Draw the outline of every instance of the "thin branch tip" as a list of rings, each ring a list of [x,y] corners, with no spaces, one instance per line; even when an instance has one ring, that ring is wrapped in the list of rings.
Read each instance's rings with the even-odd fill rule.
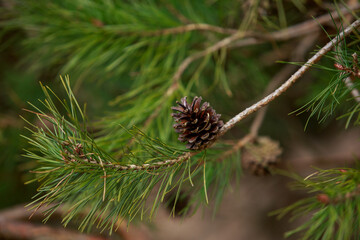
[[[331,40],[312,57],[299,69],[284,83],[274,91],[270,94],[251,106],[247,108],[228,121],[220,131],[219,136],[223,135],[230,129],[235,126],[235,124],[239,122],[251,114],[257,111],[261,108],[267,105],[272,101],[278,97],[294,84],[303,74],[309,70],[312,65],[318,61],[335,46],[354,30],[360,26],[360,19],[355,21],[343,31],[338,35]]]

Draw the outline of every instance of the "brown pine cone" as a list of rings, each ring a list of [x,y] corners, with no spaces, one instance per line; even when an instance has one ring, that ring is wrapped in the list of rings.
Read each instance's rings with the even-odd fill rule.
[[[176,132],[180,134],[178,139],[182,142],[188,142],[186,146],[188,149],[195,150],[199,150],[204,149],[212,143],[216,139],[217,135],[224,124],[222,120],[220,120],[220,114],[216,114],[215,110],[211,108],[208,102],[203,103],[201,107],[200,106],[202,98],[200,97],[196,97],[195,96],[190,106],[187,102],[187,98],[186,96],[181,99],[181,102],[175,102],[180,106],[172,107],[171,109],[179,112],[177,113],[172,113],[172,116],[177,123],[173,125]]]
[[[256,139],[254,143],[248,143],[245,147],[242,154],[242,164],[244,169],[249,171],[253,174],[259,176],[263,176],[267,175],[271,173],[271,169],[279,164],[280,160],[280,155],[282,154],[282,150],[280,146],[279,142],[275,141],[268,137],[262,136]]]

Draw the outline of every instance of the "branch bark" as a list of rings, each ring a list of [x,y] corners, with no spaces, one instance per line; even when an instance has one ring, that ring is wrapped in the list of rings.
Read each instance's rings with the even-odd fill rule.
[[[358,3],[347,8],[343,7],[338,11],[334,11],[329,14],[322,15],[314,20],[314,19],[309,20],[293,26],[275,32],[269,33],[255,34],[246,38],[242,39],[237,42],[233,43],[229,48],[245,47],[243,46],[254,45],[264,43],[268,41],[282,41],[297,37],[317,31],[320,27],[320,25],[339,19],[343,15],[350,15],[349,10],[356,10],[360,8],[360,4]]]
[[[146,31],[139,34],[141,36],[155,36],[164,35],[179,34],[192,31],[207,31],[214,32],[222,34],[234,34],[238,32],[238,29],[224,28],[212,25],[201,23],[191,23],[193,24],[189,24],[182,26],[177,27],[158,30],[150,31]]]
[[[351,94],[356,102],[360,103],[360,93],[358,89],[354,87],[353,80],[351,76],[350,76],[346,78],[345,77],[344,82],[345,84],[350,91]]]

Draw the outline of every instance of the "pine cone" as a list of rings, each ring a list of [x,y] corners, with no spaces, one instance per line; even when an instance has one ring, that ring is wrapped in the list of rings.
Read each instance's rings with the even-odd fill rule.
[[[212,143],[216,138],[219,131],[224,125],[223,121],[219,119],[221,115],[216,113],[214,109],[209,106],[211,105],[207,102],[203,103],[201,107],[200,106],[202,98],[200,97],[196,97],[195,96],[190,106],[187,102],[187,97],[181,98],[181,103],[177,101],[178,107],[172,107],[171,109],[180,112],[178,113],[172,113],[172,116],[177,123],[173,125],[176,132],[180,134],[178,139],[182,142],[188,142],[186,146],[188,149],[195,150],[199,150],[204,149]]]
[[[250,143],[245,146],[242,157],[242,162],[243,168],[251,171],[255,175],[260,176],[264,176],[270,174],[270,169],[278,165],[280,160],[279,156],[281,155],[282,151],[281,146],[280,148],[279,142],[273,140],[267,137],[258,137],[254,143]]]

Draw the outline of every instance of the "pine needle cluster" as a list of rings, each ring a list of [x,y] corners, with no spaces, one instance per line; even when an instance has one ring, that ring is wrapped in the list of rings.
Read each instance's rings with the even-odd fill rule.
[[[345,168],[339,169],[322,170],[320,169],[304,179],[298,176],[292,175],[296,180],[292,186],[297,190],[304,189],[314,196],[303,199],[283,209],[278,210],[272,213],[277,215],[281,218],[286,214],[291,213],[293,219],[305,216],[311,214],[311,218],[307,220],[304,224],[291,231],[287,232],[285,236],[290,236],[300,232],[302,233],[302,239],[357,239],[359,235],[360,219],[360,195],[360,176],[358,168]]]
[[[238,161],[216,162],[207,163],[206,158],[190,157],[190,152],[166,144],[158,139],[151,138],[136,128],[129,130],[123,129],[137,140],[137,147],[130,150],[124,149],[121,158],[116,159],[100,147],[102,140],[93,138],[86,128],[86,119],[83,111],[76,100],[70,86],[69,77],[61,80],[68,96],[68,100],[61,101],[48,87],[42,87],[47,99],[39,102],[45,107],[44,111],[33,105],[35,112],[28,110],[36,115],[41,123],[40,127],[30,124],[31,137],[25,137],[33,147],[26,151],[25,157],[37,160],[39,167],[32,171],[34,178],[31,182],[37,181],[41,183],[34,201],[29,204],[35,212],[41,207],[51,204],[45,211],[45,222],[62,203],[70,207],[68,213],[64,218],[63,222],[65,226],[76,216],[86,213],[79,226],[82,231],[94,225],[103,230],[105,229],[111,232],[118,227],[122,220],[130,221],[137,219],[151,219],[168,192],[172,191],[176,192],[174,203],[172,207],[174,215],[176,203],[182,192],[182,198],[193,193],[192,199],[193,205],[199,207],[202,202],[208,202],[207,188],[212,184],[219,185],[214,197],[219,204],[224,191],[236,169],[242,169]],[[156,194],[155,198],[150,204],[146,204],[150,193]],[[61,114],[57,107],[59,103],[66,112],[65,116]],[[189,212],[189,206],[187,206],[181,214]],[[228,178],[221,180],[224,173]],[[184,188],[188,190],[184,196]],[[56,104],[53,99],[57,100]]]
[[[357,58],[358,46],[354,45],[356,38],[352,37],[352,39],[348,39],[349,43],[345,40],[340,44],[334,47],[333,51],[326,55],[327,59],[333,66],[330,67],[322,65],[314,66],[327,74],[330,80],[326,83],[321,83],[321,89],[319,90],[315,87],[317,91],[314,93],[315,97],[314,97],[299,109],[295,111],[298,114],[309,112],[309,118],[307,124],[312,117],[316,117],[316,118],[320,124],[331,117],[346,118],[346,127],[348,127],[354,117],[355,119],[352,124],[358,125],[359,116],[355,117],[359,110],[359,101],[358,96],[350,93],[354,90],[358,89],[360,85],[357,74],[358,70]],[[341,32],[340,28],[337,32]],[[341,111],[337,111],[340,107]],[[343,109],[349,109],[344,111]]]

